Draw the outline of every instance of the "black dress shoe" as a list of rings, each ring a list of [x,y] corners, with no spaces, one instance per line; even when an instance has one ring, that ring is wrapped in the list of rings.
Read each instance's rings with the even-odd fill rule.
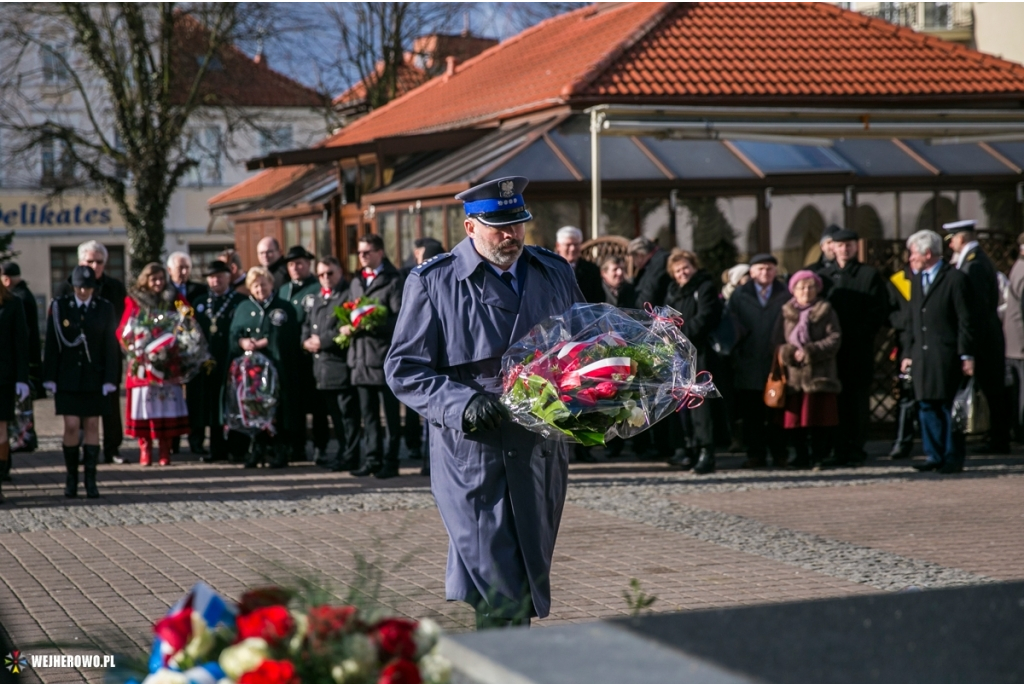
[[[693,468],[693,472],[697,474],[707,474],[715,472],[715,458],[713,448],[701,448],[696,465]]]
[[[943,466],[940,462],[927,461],[922,464],[916,464],[912,465],[914,469],[920,472],[926,472],[938,470]]]
[[[668,460],[669,465],[681,468],[683,470],[689,470],[693,468],[694,460],[692,456],[684,448],[678,448]]]
[[[942,474],[954,474],[963,472],[963,464],[961,463],[947,462],[937,469],[938,472]]]
[[[213,455],[205,454],[199,457],[199,462],[204,463],[213,463],[214,459]]]
[[[369,463],[351,473],[352,475],[358,477],[366,477],[375,474],[382,469],[382,466],[378,464]]]
[[[897,445],[893,447],[888,456],[893,460],[901,460],[910,458],[913,446],[903,447]]]
[[[397,467],[390,466],[392,467],[385,467],[373,474],[375,478],[382,479],[387,479],[397,477],[401,475]]]

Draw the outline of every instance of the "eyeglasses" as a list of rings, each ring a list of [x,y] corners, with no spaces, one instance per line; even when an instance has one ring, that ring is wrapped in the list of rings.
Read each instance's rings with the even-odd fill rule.
[[[86,259],[88,260],[84,260],[85,264],[93,264],[100,265],[105,263],[105,260],[101,259]]]
[[[333,277],[336,273],[332,271],[327,271],[329,272],[325,272],[317,274],[318,278]]]
[[[357,251],[357,255],[360,256],[368,256],[378,251],[376,250],[369,250],[365,251]]]

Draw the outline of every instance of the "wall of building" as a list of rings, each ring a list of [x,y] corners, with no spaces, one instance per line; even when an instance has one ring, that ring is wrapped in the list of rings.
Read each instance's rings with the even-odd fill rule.
[[[1020,63],[1024,63],[1024,41],[1020,38],[1024,28],[1024,2],[975,2],[974,7],[974,35],[977,49],[998,57]]]

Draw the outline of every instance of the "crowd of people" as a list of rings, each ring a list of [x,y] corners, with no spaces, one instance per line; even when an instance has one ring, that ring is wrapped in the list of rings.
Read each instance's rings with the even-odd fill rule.
[[[170,465],[184,438],[201,461],[231,460],[248,467],[280,468],[307,457],[326,469],[382,478],[396,477],[401,442],[429,475],[427,428],[412,408],[402,406],[385,379],[385,367],[411,264],[400,270],[386,258],[381,236],[366,234],[358,242],[359,271],[349,280],[335,257],[316,258],[300,245],[283,252],[275,238],[266,237],[257,244],[258,265],[246,271],[237,252],[228,249],[205,267],[198,281],[189,254],[174,251],[164,263],[147,263],[129,288],[106,273],[108,251],[99,241],[79,245],[78,264],[48,307],[41,347],[35,300],[16,263],[3,264],[0,286],[0,354],[12,362],[0,365],[0,481],[10,479],[8,427],[18,409],[49,392],[64,423],[63,450],[67,473],[65,496],[77,497],[80,466],[87,497],[98,497],[97,464],[126,462],[120,451],[124,434],[138,441],[140,465]],[[582,257],[583,232],[569,225],[556,232],[555,252],[569,263],[585,301],[627,308],[667,305],[681,314],[683,334],[695,345],[697,368],[710,370],[723,397],[684,410],[631,440],[636,455],[702,474],[714,472],[716,445],[744,446],[746,468],[856,465],[863,462],[878,330],[895,328],[901,377],[897,433],[890,457],[909,458],[918,425],[928,459],[916,469],[962,471],[966,444],[951,422],[952,397],[970,375],[990,400],[990,453],[1008,453],[1012,427],[1020,438],[1024,400],[1024,247],[1008,278],[998,273],[975,239],[973,221],[945,225],[947,246],[937,232],[921,231],[908,238],[909,264],[886,282],[877,269],[858,260],[858,234],[831,225],[821,240],[821,259],[783,279],[773,254],[758,254],[716,276],[703,269],[695,252],[664,249],[642,236],[628,243],[633,279],[623,256],[606,256],[598,265]],[[120,333],[130,318],[183,309],[199,323],[213,361],[186,384],[154,383],[125,373]],[[249,351],[264,353],[279,372],[280,398],[274,433],[245,434],[226,430],[223,397],[231,361]],[[387,322],[366,332],[339,325],[337,308],[367,296],[387,307]],[[428,262],[444,252],[439,241],[423,237],[414,246],[415,265]],[[622,455],[624,443],[616,438],[605,447],[609,459]],[[575,446],[577,461],[596,461],[592,447]],[[339,332],[353,337],[345,349],[334,340]],[[332,425],[339,448],[327,453]],[[18,448],[34,449],[33,435]],[[125,388],[124,427],[119,402]]]

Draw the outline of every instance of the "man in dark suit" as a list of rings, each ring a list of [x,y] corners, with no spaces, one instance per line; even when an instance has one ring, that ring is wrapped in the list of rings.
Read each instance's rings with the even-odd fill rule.
[[[580,289],[588,303],[604,303],[605,297],[599,266],[581,257],[581,248],[583,240],[583,235],[580,229],[573,226],[564,226],[556,232],[555,252],[569,262],[573,269]]]
[[[825,282],[825,297],[833,307],[839,319],[843,338],[836,360],[842,391],[839,396],[839,422],[833,465],[860,465],[866,458],[865,446],[869,409],[870,388],[874,372],[875,337],[880,327],[887,322],[889,311],[888,297],[883,280],[875,268],[858,261],[859,235],[853,231],[844,229],[832,234],[835,260],[819,272]]]
[[[126,288],[122,282],[106,274],[105,270],[109,256],[107,248],[95,239],[79,244],[77,251],[79,266],[87,266],[93,269],[96,281],[94,296],[109,301],[114,308],[115,322],[119,322],[125,311]],[[115,391],[107,394],[102,398],[105,405],[102,417],[104,463],[125,463],[118,453],[123,440],[123,428],[121,419],[120,394],[120,384],[123,379],[123,368],[120,355],[118,359],[117,387]],[[74,288],[70,275],[54,295],[54,299],[64,296],[74,296]]]
[[[656,243],[644,237],[637,237],[628,244],[628,252],[632,256],[635,272],[633,281],[636,292],[636,308],[643,309],[646,303],[656,306],[664,305],[667,292],[672,279],[667,271],[667,265],[668,253],[658,247]]]
[[[934,470],[944,473],[962,472],[965,458],[965,437],[953,429],[951,412],[953,400],[964,376],[974,375],[975,368],[970,306],[970,287],[966,276],[942,259],[942,239],[934,231],[918,231],[907,240],[913,277],[909,307],[910,321],[903,335],[901,372],[911,374],[919,409],[919,419],[927,461],[914,467],[921,472]]]
[[[208,289],[205,284],[190,281],[193,266],[190,254],[177,250],[169,255],[166,262],[169,277],[168,285],[194,308],[206,297]],[[188,437],[190,450],[193,454],[202,455],[209,454],[204,445],[206,420],[205,416],[203,395],[206,389],[203,379],[196,375],[186,386],[186,404],[188,409],[190,431]],[[176,437],[172,451],[177,453],[180,440]]]
[[[634,308],[636,301],[636,292],[632,284],[626,279],[624,259],[614,255],[603,258],[600,268],[600,273],[605,297],[603,302],[622,308]]]
[[[274,278],[274,292],[279,292],[281,288],[289,279],[287,268],[287,261],[283,254],[279,243],[275,237],[267,236],[259,241],[257,247],[257,258],[260,264],[269,270]]]
[[[996,270],[992,262],[979,245],[974,232],[975,223],[972,219],[944,224],[950,247],[954,253],[953,266],[966,276],[971,290],[970,298],[974,320],[974,335],[977,354],[976,379],[990,406],[991,427],[987,452],[994,454],[1009,454],[1010,450],[1007,404],[1004,400],[1005,390],[1005,341],[1001,321],[998,314],[999,288]]]

